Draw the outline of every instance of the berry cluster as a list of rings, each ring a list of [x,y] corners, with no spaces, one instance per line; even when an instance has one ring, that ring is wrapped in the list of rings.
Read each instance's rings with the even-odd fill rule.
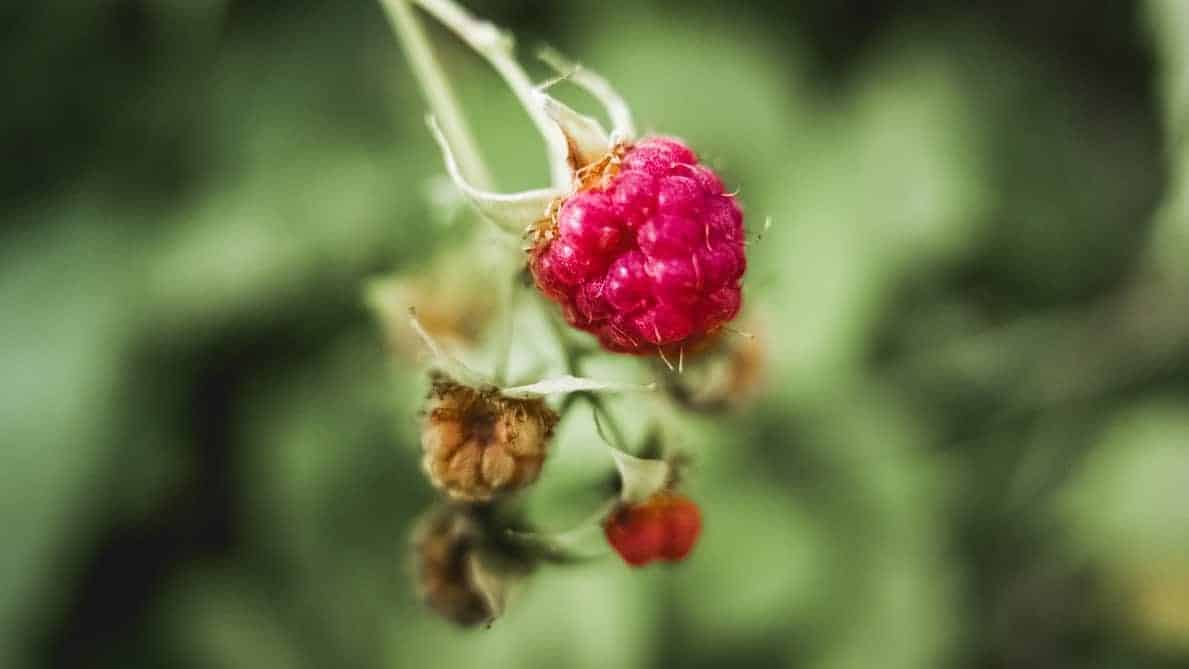
[[[662,492],[639,504],[623,507],[606,521],[604,529],[607,540],[625,561],[632,566],[642,566],[656,560],[672,562],[683,560],[692,549],[701,531],[701,515],[698,506],[687,497],[669,492]]]
[[[629,107],[604,78],[551,52],[542,56],[566,80],[598,99],[612,125],[609,133],[598,120],[576,112],[533,83],[499,30],[448,0],[415,3],[477,50],[501,74],[546,141],[550,185],[516,193],[491,192],[491,177],[464,128],[449,96],[429,95],[443,124],[430,117],[429,127],[443,153],[447,174],[478,214],[502,231],[530,241],[525,255],[511,255],[475,241],[463,259],[470,264],[481,250],[492,251],[496,272],[446,269],[442,278],[374,283],[368,299],[388,326],[406,321],[434,359],[436,370],[421,424],[422,468],[445,499],[428,514],[412,546],[422,598],[444,617],[467,627],[498,618],[514,585],[545,563],[565,564],[581,558],[568,533],[542,535],[525,515],[522,493],[539,478],[558,422],[585,399],[618,472],[618,492],[599,515],[606,540],[629,566],[685,560],[703,528],[699,506],[677,491],[683,457],[665,443],[655,417],[645,444],[632,444],[602,400],[602,393],[668,391],[678,406],[702,412],[732,408],[758,376],[759,354],[716,336],[741,310],[741,281],[747,267],[742,210],[717,175],[682,141],[666,136],[638,137]],[[492,277],[521,278],[526,265],[540,294],[559,306],[568,325],[592,334],[609,353],[658,355],[673,376],[685,374],[686,353],[694,353],[688,377],[644,384],[583,378],[587,358],[599,352],[555,330],[564,368],[562,375],[529,383],[509,382],[515,342],[539,343],[537,337],[515,337],[516,312],[509,311],[492,375],[474,371],[436,341],[435,336],[466,345],[482,341],[484,316],[515,303],[513,294],[493,301]],[[398,30],[408,35],[422,81],[443,79],[403,3],[385,3]],[[428,331],[405,302],[426,304]],[[481,277],[473,282],[446,283],[457,276]],[[535,363],[542,371],[554,362],[541,355]]]
[[[692,150],[674,138],[652,137],[613,153],[604,173],[589,186],[566,199],[557,212],[537,232],[530,264],[538,288],[562,307],[565,318],[572,326],[594,333],[609,351],[640,354],[693,344],[733,319],[741,307],[740,280],[746,268],[741,210],[713,170],[700,163]]]

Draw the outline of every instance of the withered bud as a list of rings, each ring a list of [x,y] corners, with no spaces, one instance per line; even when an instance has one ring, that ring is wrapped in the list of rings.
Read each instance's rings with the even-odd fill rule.
[[[425,412],[422,430],[423,466],[431,482],[454,499],[473,502],[484,502],[503,494],[523,488],[537,479],[547,451],[547,444],[559,416],[538,399],[520,399],[505,397],[495,388],[479,389],[459,384],[444,377],[435,377]]]
[[[444,345],[466,347],[479,342],[495,311],[490,288],[479,277],[487,275],[488,262],[481,250],[474,250],[474,244],[467,244],[459,250],[434,259],[431,265],[417,274],[387,276],[372,280],[367,287],[366,300],[382,327],[386,345],[391,354],[399,358],[414,359],[423,352],[423,343],[408,326],[409,307],[415,308],[421,323],[427,332]],[[480,272],[458,272],[457,267],[472,267],[477,264],[485,268]]]
[[[421,599],[438,614],[458,625],[467,627],[489,623],[501,614],[510,584],[530,571],[532,563],[512,553],[500,550],[500,543],[489,536],[495,531],[470,508],[459,506],[443,506],[432,510],[423,517],[414,533],[412,542],[418,592]]]
[[[763,385],[764,370],[767,363],[767,352],[762,335],[720,331],[708,346],[685,360],[680,374],[665,374],[667,394],[683,408],[706,413],[721,413],[742,409],[755,399]],[[749,324],[754,330],[756,323],[752,320]]]

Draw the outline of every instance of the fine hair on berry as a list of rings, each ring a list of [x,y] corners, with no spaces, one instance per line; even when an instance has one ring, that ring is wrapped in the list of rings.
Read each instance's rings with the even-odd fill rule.
[[[613,151],[608,158],[579,173],[580,189],[560,203],[554,215],[537,227],[530,265],[536,284],[546,296],[560,304],[567,323],[596,335],[604,348],[614,352],[645,354],[688,347],[710,336],[735,317],[741,306],[741,279],[746,267],[742,211],[714,171],[699,162],[697,156],[681,141],[666,137],[651,137]]]

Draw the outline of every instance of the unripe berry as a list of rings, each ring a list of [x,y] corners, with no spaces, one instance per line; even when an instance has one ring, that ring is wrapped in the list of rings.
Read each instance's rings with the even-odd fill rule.
[[[536,480],[546,455],[548,440],[559,417],[539,399],[520,399],[504,397],[495,389],[476,389],[439,377],[434,383],[426,410],[422,432],[423,466],[432,483],[455,499],[482,503],[505,493],[525,487]]]
[[[662,492],[639,504],[621,507],[605,522],[604,529],[608,542],[629,565],[642,566],[656,560],[675,562],[683,560],[692,549],[701,531],[701,514],[696,504],[687,497],[669,492]]]
[[[620,148],[579,175],[580,188],[557,208],[555,214],[536,226],[530,264],[538,289],[560,305],[569,324],[595,334],[607,350],[640,354],[683,348],[718,330],[738,313],[741,303],[740,280],[746,268],[742,213],[732,196],[723,193],[722,183],[711,169],[699,163],[695,154],[679,140],[657,136]]]

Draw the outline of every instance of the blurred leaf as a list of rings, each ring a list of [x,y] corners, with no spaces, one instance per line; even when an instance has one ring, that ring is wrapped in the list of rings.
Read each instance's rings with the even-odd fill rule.
[[[0,665],[12,666],[30,630],[25,629],[66,594],[59,583],[73,570],[76,557],[64,549],[83,541],[103,517],[93,502],[101,493],[111,457],[119,445],[112,434],[125,395],[121,367],[135,304],[128,299],[134,265],[126,262],[127,242],[105,225],[105,211],[97,201],[82,195],[76,207],[31,212],[30,216],[46,220],[39,228],[26,224],[21,233],[7,237],[0,260],[0,309],[5,323],[0,332],[0,424],[4,428],[0,452],[0,516],[5,528],[5,548],[0,555]]]
[[[1189,483],[1189,404],[1172,399],[1151,401],[1121,410],[1113,419],[1086,460],[1079,468],[1060,504],[1060,513],[1071,525],[1077,541],[1098,558],[1111,561],[1146,563],[1153,560],[1179,558],[1189,563]]]
[[[208,568],[192,572],[175,582],[170,590],[163,594],[160,614],[177,642],[179,656],[196,666],[230,669],[249,666],[261,669],[292,669],[315,666],[308,657],[303,657],[286,621],[257,593],[250,577],[224,568]]]
[[[1181,276],[1187,271],[1185,259],[1189,254],[1189,6],[1177,0],[1146,0],[1148,24],[1153,35],[1160,64],[1166,140],[1166,157],[1170,171],[1164,203],[1158,215],[1157,233],[1153,240],[1152,250],[1167,271]]]
[[[605,560],[594,566],[564,569],[547,569],[533,578],[520,599],[514,600],[508,614],[488,630],[458,631],[416,609],[392,626],[388,664],[392,666],[478,666],[603,668],[647,666],[658,642],[653,628],[658,606],[657,580],[661,575],[654,570],[634,570],[617,560]]]
[[[955,260],[974,247],[986,209],[984,139],[977,112],[967,107],[957,73],[938,54],[944,43],[905,46],[902,39],[858,80],[853,105],[821,112],[811,146],[799,160],[801,167],[784,187],[776,225],[763,242],[754,246],[755,259],[750,270],[754,292],[776,283],[782,291],[758,298],[775,315],[773,357],[781,371],[807,399],[856,371],[870,345],[874,325],[902,279]]]

